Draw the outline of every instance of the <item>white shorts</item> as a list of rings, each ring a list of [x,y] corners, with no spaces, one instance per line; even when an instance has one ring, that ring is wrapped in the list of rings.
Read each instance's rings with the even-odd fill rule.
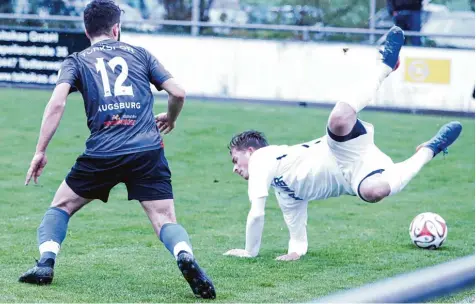
[[[340,141],[333,140],[327,131],[327,140],[329,147],[336,159],[337,163],[345,178],[350,185],[355,195],[358,195],[358,188],[362,180],[375,171],[380,170],[384,170],[393,165],[392,159],[380,150],[374,143],[374,128],[372,124],[359,120],[358,119],[357,124],[361,123],[367,134],[358,135],[356,138],[340,142]]]

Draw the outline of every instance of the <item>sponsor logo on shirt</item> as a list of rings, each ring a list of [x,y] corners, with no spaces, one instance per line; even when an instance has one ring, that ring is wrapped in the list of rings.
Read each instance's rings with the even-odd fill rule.
[[[98,108],[98,112],[102,112],[109,111],[124,109],[139,109],[141,108],[141,104],[138,102],[118,102],[120,103],[101,104]]]
[[[101,52],[116,51],[114,50],[119,49],[132,53],[134,53],[134,49],[131,47],[127,45],[121,45],[123,44],[116,46],[106,45],[102,45],[90,47],[79,53],[84,57],[85,57],[92,54],[96,52]]]
[[[296,195],[294,190],[293,190],[284,182],[283,177],[284,176],[280,176],[273,179],[272,186],[276,188],[278,188],[284,192],[290,197],[296,200],[303,200],[297,196]]]
[[[107,127],[115,126],[118,125],[131,126],[135,125],[137,116],[133,115],[123,115],[122,117],[118,114],[114,114],[116,115],[112,115],[111,119],[104,122],[104,126]]]

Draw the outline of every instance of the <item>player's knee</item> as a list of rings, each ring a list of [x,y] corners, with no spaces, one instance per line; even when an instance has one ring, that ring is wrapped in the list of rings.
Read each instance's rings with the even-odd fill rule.
[[[72,198],[68,196],[64,196],[60,195],[57,194],[54,198],[50,206],[51,207],[53,207],[61,209],[66,212],[71,216],[83,207],[86,203],[90,201],[90,200],[85,201],[85,199],[79,197],[75,198]]]
[[[328,121],[328,127],[331,132],[336,135],[341,136],[347,135],[350,131],[355,123],[355,114],[348,111],[340,110],[334,110],[331,114]]]
[[[166,200],[147,201],[141,202],[144,208],[149,217],[154,223],[160,227],[168,223],[176,223],[176,219],[173,199],[164,199]]]
[[[369,202],[374,203],[378,202],[386,197],[390,194],[390,188],[387,182],[383,181],[377,176],[372,176],[362,181],[359,190],[359,194],[365,201]]]
[[[49,207],[53,207],[61,209],[66,212],[71,216],[89,202],[92,200],[88,199],[82,197],[77,194],[69,187],[65,181],[63,181],[56,193]]]
[[[52,202],[50,206],[51,207],[58,208],[68,213],[70,216],[74,214],[79,208],[78,208],[70,201],[57,199],[55,198]]]
[[[164,225],[166,223],[175,223],[176,221],[175,213],[174,209],[173,202],[171,203],[166,205],[161,209],[158,210],[158,213],[160,221],[159,220],[160,225]]]
[[[388,188],[382,187],[377,187],[375,188],[367,188],[361,189],[360,194],[362,198],[366,201],[371,203],[375,203],[380,201],[389,195],[390,192]]]

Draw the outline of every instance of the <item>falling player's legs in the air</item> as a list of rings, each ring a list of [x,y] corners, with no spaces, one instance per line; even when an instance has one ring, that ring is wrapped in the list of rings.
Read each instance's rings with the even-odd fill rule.
[[[346,178],[351,184],[356,195],[368,202],[377,202],[386,197],[400,192],[419,171],[428,162],[439,153],[443,151],[456,140],[462,129],[460,122],[452,122],[443,126],[434,137],[419,146],[416,153],[408,159],[400,163],[394,164],[391,159],[376,147],[373,140],[374,130],[372,125],[357,119],[357,114],[370,103],[377,90],[388,75],[398,67],[399,54],[404,41],[403,31],[397,27],[393,27],[388,33],[381,53],[382,57],[375,71],[374,77],[350,99],[336,104],[329,117],[327,129],[328,137],[328,143],[335,156]]]

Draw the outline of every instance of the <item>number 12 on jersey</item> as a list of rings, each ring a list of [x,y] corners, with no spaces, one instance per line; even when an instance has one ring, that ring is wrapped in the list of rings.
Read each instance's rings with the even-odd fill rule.
[[[114,96],[133,96],[133,90],[132,85],[128,86],[123,86],[124,81],[128,78],[128,66],[126,61],[122,57],[118,56],[111,59],[108,63],[108,65],[115,74],[115,69],[118,64],[121,68],[121,72],[118,76],[115,82],[114,87]],[[98,73],[100,73],[103,85],[104,93],[104,97],[111,97],[112,95],[108,75],[104,58],[97,58],[96,69]]]

